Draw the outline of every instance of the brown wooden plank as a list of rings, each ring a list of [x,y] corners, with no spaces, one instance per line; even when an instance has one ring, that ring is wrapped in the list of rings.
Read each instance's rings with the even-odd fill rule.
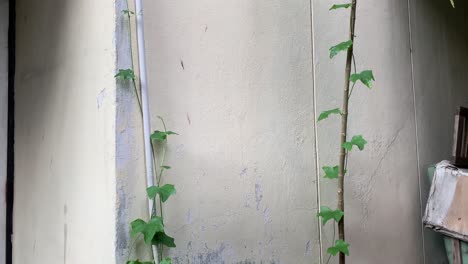
[[[462,264],[462,259],[460,245],[460,240],[456,239],[457,238],[453,238],[451,239],[452,243],[452,254],[453,264]]]
[[[460,167],[468,168],[468,108],[460,107],[458,113],[455,117],[454,136],[453,152],[454,156],[453,160],[454,164]]]
[[[446,162],[441,162],[437,167],[428,201],[424,218],[424,222],[425,226],[454,238],[468,242],[468,170],[462,170],[452,166]]]

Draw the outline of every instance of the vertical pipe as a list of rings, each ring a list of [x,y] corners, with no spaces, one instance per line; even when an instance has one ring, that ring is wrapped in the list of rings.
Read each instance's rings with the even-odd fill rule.
[[[152,153],[152,149],[150,135],[151,135],[150,116],[148,94],[147,76],[145,44],[144,29],[144,22],[142,0],[136,0],[135,6],[136,8],[137,43],[138,47],[138,53],[139,71],[141,90],[141,96],[143,119],[144,141],[146,172],[146,179],[147,187],[150,187],[154,185]],[[159,263],[158,252],[156,246],[153,246],[153,256],[156,264]],[[150,217],[152,214],[154,209],[152,200],[148,200],[148,206]]]

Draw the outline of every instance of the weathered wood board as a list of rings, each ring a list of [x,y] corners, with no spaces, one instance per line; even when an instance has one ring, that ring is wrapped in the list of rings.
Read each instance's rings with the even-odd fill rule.
[[[437,165],[430,192],[423,220],[425,226],[443,234],[468,242],[468,170],[460,169],[452,165],[448,161],[443,161]]]

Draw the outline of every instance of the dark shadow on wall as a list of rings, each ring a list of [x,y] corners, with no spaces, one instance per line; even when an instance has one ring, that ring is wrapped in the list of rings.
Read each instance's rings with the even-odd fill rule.
[[[420,174],[422,206],[423,214],[425,209],[431,183],[427,176],[428,167],[443,160],[451,159],[451,152],[454,114],[458,106],[468,104],[468,77],[466,73],[466,67],[468,63],[468,15],[468,2],[456,0],[456,9],[452,8],[449,0],[410,0],[411,10],[414,69],[414,83],[417,114]],[[426,228],[424,232],[426,264],[433,264],[448,263],[443,242],[442,236]]]
[[[7,170],[6,193],[6,238],[6,257],[5,264],[12,264],[12,241],[11,239],[13,231],[13,210],[14,188],[14,93],[15,63],[16,15],[16,0],[9,0],[9,19],[8,42],[8,134],[7,157]]]

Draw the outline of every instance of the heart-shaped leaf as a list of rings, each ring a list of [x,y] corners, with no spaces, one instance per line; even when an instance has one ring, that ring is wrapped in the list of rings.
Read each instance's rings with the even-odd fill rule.
[[[338,209],[334,210],[326,206],[321,206],[320,209],[320,211],[317,216],[322,217],[322,222],[324,226],[329,220],[333,219],[337,222],[339,222],[342,218],[344,214],[344,212]]]
[[[356,135],[358,136],[354,136],[350,142],[347,142],[343,143],[342,147],[349,151],[351,151],[353,146],[357,146],[360,151],[364,150],[365,146],[368,142],[364,139],[362,135]]]
[[[324,120],[325,119],[329,117],[330,115],[335,114],[341,114],[341,110],[339,108],[335,108],[335,109],[328,110],[323,112],[319,115],[318,121]]]
[[[157,232],[152,241],[152,244],[155,245],[163,245],[171,248],[175,248],[176,246],[174,238],[171,237],[166,234],[164,233],[166,232]]]
[[[325,176],[323,177],[330,179],[337,179],[339,174],[339,166],[330,167],[326,166],[325,166],[322,168],[325,173]]]
[[[338,44],[337,45],[330,48],[330,59],[336,56],[339,52],[346,51],[350,48],[353,44],[352,40],[347,40],[349,41],[342,42]]]
[[[335,256],[340,252],[344,253],[345,255],[349,256],[349,244],[342,240],[337,240],[334,246],[327,249],[327,252],[332,255]]]
[[[354,83],[355,83],[358,81],[360,81],[366,86],[370,89],[372,88],[372,82],[376,80],[375,79],[372,71],[370,70],[365,70],[360,73],[356,73],[351,75],[350,77],[350,81]]]
[[[133,70],[131,69],[119,69],[119,72],[114,76],[116,79],[125,80],[135,80],[135,78],[136,78]]]
[[[172,131],[161,131],[157,130],[153,132],[150,137],[152,141],[153,140],[158,141],[162,141],[166,140],[168,135],[178,135],[178,134]]]
[[[147,222],[143,221],[145,220],[138,219],[132,222],[131,225],[131,233],[133,236],[139,233],[143,234],[144,239],[145,243],[149,245],[157,232],[164,232],[164,226],[161,218],[159,217],[153,217]]]
[[[348,8],[352,6],[352,3],[346,3],[344,4],[336,4],[331,7],[330,10],[334,10],[342,8]]]
[[[170,184],[167,184],[161,187],[153,186],[152,186],[148,188],[147,189],[148,198],[153,199],[158,195],[160,196],[162,202],[166,202],[170,196],[176,194],[176,190],[174,185]]]

